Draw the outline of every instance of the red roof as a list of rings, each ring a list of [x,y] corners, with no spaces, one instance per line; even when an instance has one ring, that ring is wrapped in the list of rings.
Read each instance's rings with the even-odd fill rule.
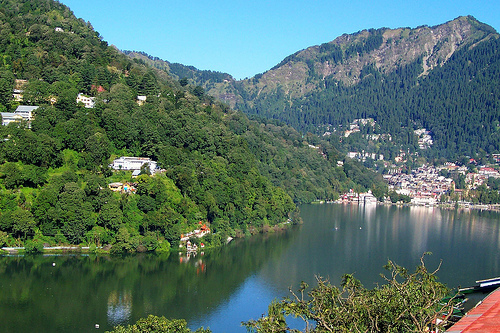
[[[470,332],[479,332],[483,333],[500,332],[500,288],[498,288],[484,299],[478,306],[470,311],[454,325],[445,332],[449,333]]]
[[[92,84],[91,89],[96,89],[98,93],[100,93],[106,91],[102,86],[95,87],[97,86],[93,85]]]

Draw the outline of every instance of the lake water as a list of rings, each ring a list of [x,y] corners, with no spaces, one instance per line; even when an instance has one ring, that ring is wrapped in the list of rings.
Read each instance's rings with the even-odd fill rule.
[[[263,315],[272,299],[285,297],[291,285],[295,290],[302,280],[314,285],[316,275],[329,278],[333,284],[339,284],[341,275],[352,272],[367,288],[383,282],[379,275],[384,272],[382,266],[390,259],[403,266],[413,269],[424,252],[432,251],[425,264],[431,269],[442,263],[438,278],[450,287],[473,285],[476,280],[500,276],[500,216],[497,212],[444,210],[418,207],[372,206],[324,204],[300,206],[304,224],[283,232],[234,241],[224,248],[191,258],[181,257],[174,253],[167,257],[151,255],[139,255],[122,258],[87,256],[52,256],[0,257],[0,332],[95,332],[107,330],[118,324],[132,323],[148,314],[162,315],[171,318],[185,318],[192,329],[202,326],[209,327],[215,332],[246,332],[239,323]]]

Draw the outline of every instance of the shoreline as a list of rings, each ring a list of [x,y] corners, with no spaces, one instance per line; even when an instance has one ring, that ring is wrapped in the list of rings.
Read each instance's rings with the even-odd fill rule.
[[[93,253],[88,246],[54,246],[50,247],[44,247],[41,254],[70,254],[79,253],[88,254]],[[11,255],[26,254],[25,247],[1,247],[0,251],[8,252],[5,254]],[[108,253],[108,251],[103,251],[103,253]]]
[[[38,253],[43,255],[52,254],[101,254],[107,255],[111,254],[108,248],[106,250],[102,247],[97,247],[93,249],[89,246],[68,245],[64,246],[53,246],[43,247],[42,251]],[[290,227],[294,225],[290,219],[272,226],[257,228],[255,228],[248,238],[258,234],[264,234],[277,232],[289,229]],[[0,247],[0,255],[23,255],[27,254],[24,247]],[[189,250],[185,247],[182,247],[177,250],[185,253],[207,251],[217,247],[208,246],[203,248],[199,248],[195,251]],[[242,235],[228,238],[224,246],[230,243],[233,239],[246,238],[246,237],[243,233]],[[143,253],[137,251],[130,254]]]
[[[451,209],[469,209],[484,210],[500,212],[500,204],[492,204],[488,205],[484,204],[462,203],[445,203],[438,203],[434,205],[427,205],[407,203],[378,202],[374,203],[364,204],[366,203],[360,203],[353,201],[329,201],[321,200],[312,202],[311,204],[333,204],[356,205],[366,205],[364,206],[379,205],[395,206],[406,207],[416,207],[437,208],[450,210]]]

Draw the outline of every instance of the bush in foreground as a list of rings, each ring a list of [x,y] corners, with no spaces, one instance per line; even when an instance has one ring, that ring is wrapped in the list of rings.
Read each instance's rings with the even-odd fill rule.
[[[332,286],[328,281],[321,278],[317,278],[318,285],[306,293],[308,288],[307,284],[303,283],[297,293],[291,291],[292,296],[279,302],[273,302],[269,307],[268,314],[257,320],[251,320],[242,324],[251,332],[300,332],[289,327],[286,320],[288,315],[302,319],[306,324],[305,332],[421,332],[442,330],[446,321],[436,324],[436,319],[448,318],[448,314],[452,312],[453,298],[443,304],[442,300],[451,292],[445,285],[437,281],[436,272],[428,272],[424,264],[422,255],[421,263],[413,273],[391,261],[384,267],[391,272],[389,276],[382,275],[386,281],[385,285],[369,290],[350,274],[344,275],[341,287]]]
[[[106,333],[176,333],[188,333],[193,332],[189,329],[185,320],[179,319],[172,319],[172,320],[161,317],[150,315],[146,318],[139,319],[135,324],[126,326],[119,326],[115,327],[113,331]],[[210,329],[198,328],[194,333],[211,333]]]

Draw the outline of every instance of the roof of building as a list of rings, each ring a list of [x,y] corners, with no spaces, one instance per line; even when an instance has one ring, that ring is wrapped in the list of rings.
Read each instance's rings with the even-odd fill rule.
[[[449,333],[470,332],[479,332],[483,333],[496,332],[500,332],[500,288],[498,288],[484,299],[479,305],[470,311],[454,325],[445,332]]]
[[[151,159],[146,157],[134,157],[126,156],[122,156],[119,158],[115,159],[115,161],[128,160],[147,161],[151,161]]]
[[[16,112],[27,112],[35,110],[40,106],[32,106],[20,105],[16,108]]]
[[[2,117],[12,117],[17,116],[21,117],[20,115],[15,113],[9,112],[1,112]]]

